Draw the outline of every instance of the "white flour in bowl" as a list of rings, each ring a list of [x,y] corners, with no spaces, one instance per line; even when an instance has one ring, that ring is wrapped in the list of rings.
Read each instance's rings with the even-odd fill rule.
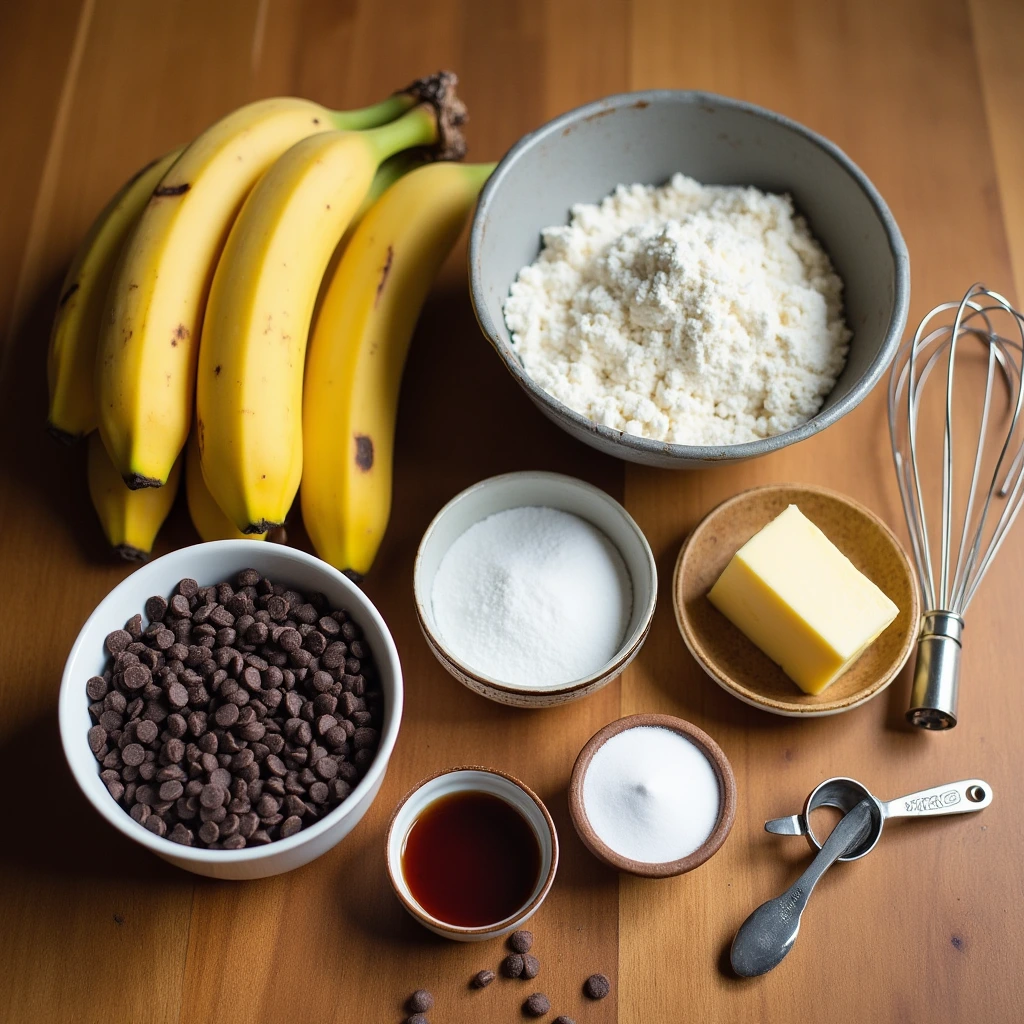
[[[521,270],[504,305],[505,319],[526,372],[556,399],[595,422],[636,435],[681,444],[727,445],[751,441],[798,427],[817,412],[845,364],[850,335],[842,317],[842,282],[787,196],[764,193],[752,187],[705,186],[679,173],[666,186],[622,185],[599,204],[577,204],[568,225],[547,228],[538,260]]]

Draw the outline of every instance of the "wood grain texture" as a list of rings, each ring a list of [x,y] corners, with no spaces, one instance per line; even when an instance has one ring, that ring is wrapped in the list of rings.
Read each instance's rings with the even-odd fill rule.
[[[173,870],[108,829],[78,795],[61,755],[54,712],[63,659],[87,613],[129,569],[110,561],[85,492],[82,450],[57,448],[45,435],[44,349],[61,274],[88,221],[127,175],[239,104],[268,94],[303,93],[338,108],[362,105],[441,65],[456,68],[470,112],[470,159],[496,159],[522,134],[569,107],[629,87],[700,87],[756,101],[801,120],[839,142],[874,180],[898,219],[912,253],[913,318],[977,280],[1022,295],[1019,52],[1024,27],[1011,0],[876,0],[819,5],[810,0],[558,0],[550,2],[287,0],[16,0],[0,7],[0,333],[5,351],[0,387],[0,572],[6,587],[0,624],[0,774],[19,803],[0,850],[0,900],[8,925],[0,935],[0,1022],[153,1022],[400,1021],[403,996],[423,984],[438,996],[435,1022],[516,1021],[522,999],[536,987],[581,1024],[698,1019],[740,1021],[1019,1021],[1024,1011],[1018,963],[1024,944],[1019,858],[1024,820],[1014,803],[1021,696],[1020,578],[1024,578],[1024,529],[1009,540],[969,615],[961,724],[951,736],[920,736],[901,727],[909,682],[905,675],[881,698],[839,719],[791,723],[740,705],[700,674],[672,622],[670,572],[685,532],[715,503],[744,488],[777,480],[816,483],[852,494],[905,536],[891,469],[881,390],[841,423],[801,446],[746,465],[683,475],[627,467],[578,445],[541,418],[503,370],[478,332],[466,296],[463,247],[453,255],[422,316],[406,372],[399,421],[393,523],[366,589],[393,629],[405,669],[408,711],[379,800],[346,842],[302,871],[256,883],[216,883]],[[434,512],[458,490],[490,474],[518,468],[556,469],[586,478],[626,501],[656,550],[662,582],[659,616],[644,651],[624,679],[583,702],[539,713],[505,709],[468,693],[435,663],[417,629],[410,590],[414,547]],[[502,956],[496,944],[467,947],[436,940],[404,915],[386,883],[381,846],[391,807],[420,778],[441,767],[479,761],[517,774],[548,802],[563,842],[557,885],[533,924],[543,971],[534,986],[507,982],[470,994],[467,979]],[[740,795],[735,829],[721,852],[693,874],[667,881],[622,880],[587,855],[569,823],[565,793],[574,756],[593,732],[622,713],[676,713],[707,730],[732,758]],[[794,878],[807,847],[761,833],[764,818],[794,811],[815,782],[846,772],[884,796],[975,774],[994,784],[996,801],[981,817],[891,825],[877,851],[823,881],[792,957],[768,978],[740,984],[720,971],[720,955],[745,914]],[[158,544],[158,553],[196,539],[180,501]],[[614,998],[585,1006],[579,983],[595,969],[613,977]],[[298,523],[291,540],[307,547]]]
[[[1021,112],[1024,108],[1024,67],[1015,57],[1016,48],[1024,37],[1024,5],[1011,0],[971,0],[970,8],[974,45],[981,77],[985,116],[993,153],[1005,228],[1012,262],[1014,290],[1018,304],[1024,293],[1024,190],[1021,186],[1021,169],[1024,165],[1024,133],[1021,129]]]

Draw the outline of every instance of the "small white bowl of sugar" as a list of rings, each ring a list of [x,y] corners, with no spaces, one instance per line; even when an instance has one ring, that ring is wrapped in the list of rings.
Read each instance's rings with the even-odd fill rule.
[[[616,720],[598,731],[581,750],[574,765],[569,788],[570,813],[579,838],[593,855],[612,868],[645,877],[662,878],[689,872],[709,859],[725,843],[735,818],[736,788],[733,771],[725,754],[710,736],[687,721],[668,715],[642,714]]]
[[[621,505],[603,491],[578,479],[549,472],[516,472],[484,480],[454,497],[436,516],[421,539],[414,572],[414,591],[418,620],[430,648],[444,667],[469,689],[503,704],[525,707],[555,706],[593,693],[621,673],[639,651],[651,626],[657,598],[657,571],[651,550],[641,530]]]

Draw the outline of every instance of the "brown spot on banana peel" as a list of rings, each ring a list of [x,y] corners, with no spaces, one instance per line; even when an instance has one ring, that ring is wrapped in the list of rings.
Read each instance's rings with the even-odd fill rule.
[[[366,435],[356,435],[354,439],[355,441],[355,461],[358,468],[363,472],[367,472],[372,468],[374,460],[374,451],[372,438]]]
[[[386,259],[381,272],[381,276],[376,289],[374,304],[375,309],[379,302],[392,268],[394,255],[393,248],[390,244],[387,250]]]
[[[176,347],[179,341],[187,340],[190,336],[190,331],[186,328],[184,324],[179,323],[172,334],[171,343],[172,347]]]
[[[157,186],[154,190],[153,197],[173,197],[187,193],[191,187],[190,183],[170,186]]]
[[[79,289],[79,284],[75,282],[63,293],[58,302],[58,308],[62,308],[67,302]]]

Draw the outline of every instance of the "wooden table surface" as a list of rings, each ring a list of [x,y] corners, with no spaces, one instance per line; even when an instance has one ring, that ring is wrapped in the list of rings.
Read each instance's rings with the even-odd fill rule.
[[[504,981],[473,995],[466,979],[501,956],[498,945],[448,945],[413,924],[390,893],[382,858],[383,833],[394,802],[425,774],[456,763],[484,763],[519,774],[548,801],[561,835],[562,859],[555,888],[533,924],[543,971],[536,985],[579,1024],[691,1021],[1008,1022],[1024,1020],[1021,774],[1023,526],[1008,541],[969,614],[959,728],[947,735],[920,734],[903,726],[908,675],[862,709],[833,718],[797,723],[751,710],[713,686],[687,654],[673,621],[668,583],[681,539],[707,509],[745,487],[775,481],[816,482],[854,495],[905,536],[888,449],[883,387],[826,433],[766,459],[704,472],[661,472],[606,459],[566,437],[535,412],[479,335],[468,301],[462,249],[453,256],[423,315],[407,369],[400,411],[394,520],[366,587],[392,628],[405,666],[408,712],[380,797],[352,835],[323,858],[294,873],[253,883],[218,883],[175,870],[115,833],[88,807],[71,780],[58,743],[55,709],[62,664],[79,627],[99,599],[131,570],[110,560],[85,492],[83,450],[61,450],[45,436],[44,352],[60,279],[84,227],[127,174],[241,103],[270,94],[303,94],[338,108],[362,105],[439,66],[456,69],[469,110],[471,158],[495,160],[522,134],[564,110],[611,92],[650,87],[703,88],[753,101],[794,117],[838,142],[878,185],[902,228],[913,260],[912,322],[977,279],[1024,298],[1023,6],[1016,0],[693,0],[429,1],[11,0],[0,6],[0,438],[0,772],[6,803],[0,846],[0,1018],[5,1022],[398,1022],[402,997],[421,984],[437,994],[434,1024],[515,1021],[530,986]],[[647,645],[623,679],[586,700],[556,710],[528,712],[502,708],[464,690],[433,661],[416,627],[411,594],[412,554],[431,515],[459,489],[494,473],[528,467],[565,471],[594,482],[622,500],[649,537],[661,572],[660,607]],[[615,877],[584,852],[567,818],[566,783],[576,752],[597,728],[623,714],[655,711],[678,714],[711,732],[735,764],[740,801],[733,835],[715,858],[690,876],[659,882]],[[750,909],[789,883],[809,856],[805,845],[764,835],[764,819],[796,810],[813,784],[837,773],[860,778],[884,798],[964,776],[988,779],[997,797],[984,814],[892,826],[869,859],[830,873],[814,900],[791,958],[766,978],[740,983],[725,970],[729,939]],[[158,542],[161,552],[197,539],[179,506]],[[594,970],[613,979],[612,998],[584,1006],[579,984]]]

